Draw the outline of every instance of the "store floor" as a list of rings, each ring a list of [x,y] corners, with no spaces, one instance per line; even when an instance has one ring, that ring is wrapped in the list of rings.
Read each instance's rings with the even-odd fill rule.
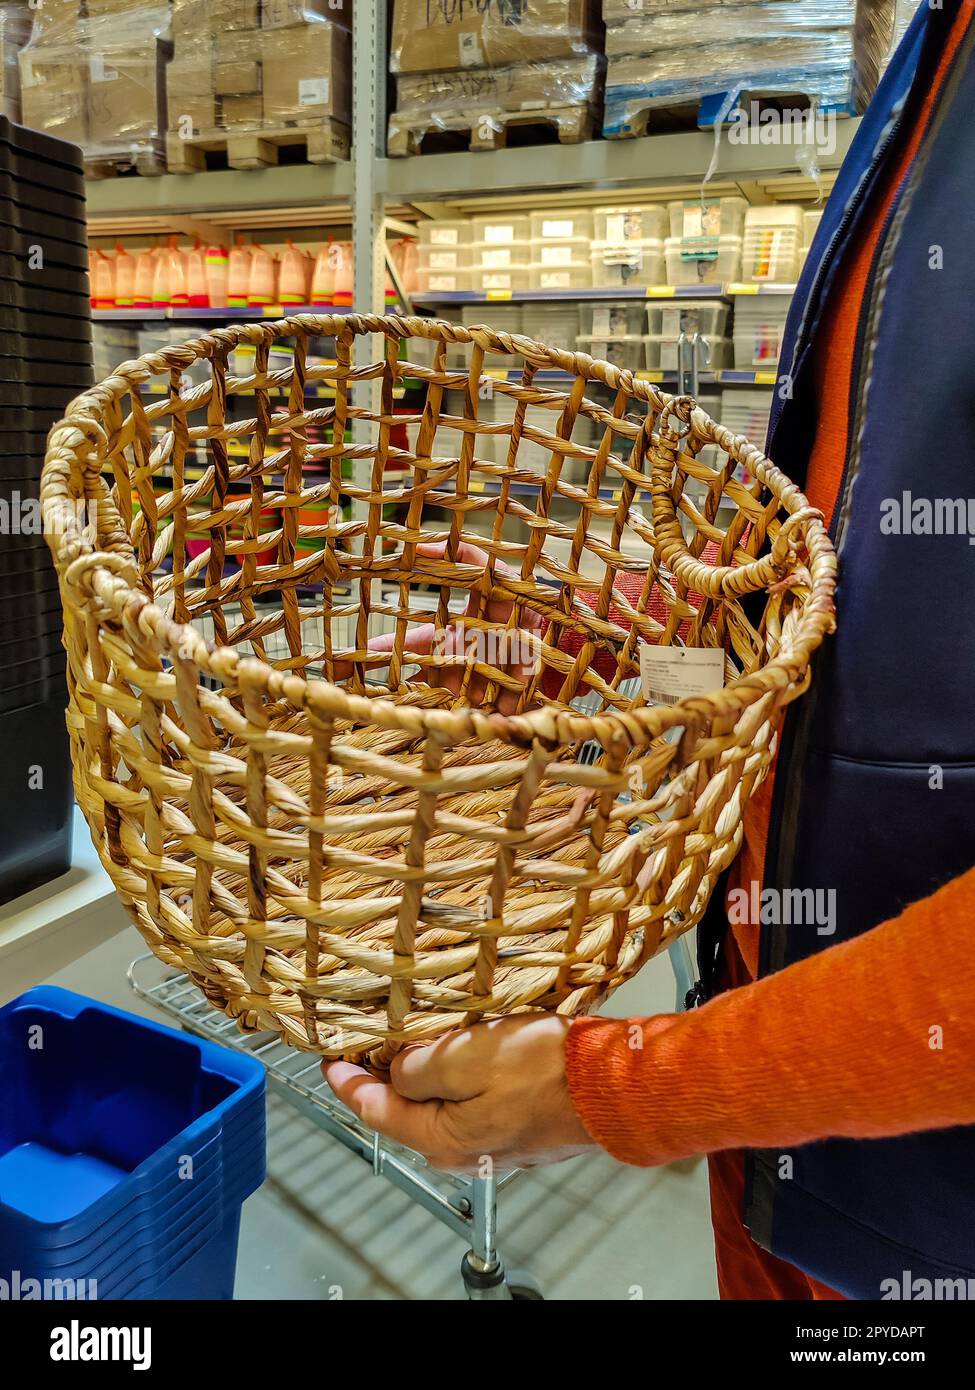
[[[464,1244],[434,1218],[284,1102],[272,1096],[269,1103],[269,1174],[267,1184],[244,1206],[236,1290],[238,1298],[452,1299],[464,1297],[459,1268]],[[704,1161],[696,1160],[654,1170],[629,1169],[601,1153],[519,1175],[500,1198],[499,1245],[506,1267],[528,1270],[548,1299],[713,1299],[716,1287]],[[131,993],[125,981],[126,966],[145,949],[133,928],[116,935],[49,980],[136,1012],[154,1012]],[[620,1016],[672,1009],[675,983],[666,955],[652,963],[612,999],[606,1011]]]

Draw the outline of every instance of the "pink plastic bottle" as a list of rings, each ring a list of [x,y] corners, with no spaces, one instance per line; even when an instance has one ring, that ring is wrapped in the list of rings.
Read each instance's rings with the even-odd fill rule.
[[[172,307],[187,307],[188,303],[187,274],[186,257],[178,247],[177,240],[174,236],[170,241],[167,252],[169,267],[169,279],[170,303]]]
[[[227,295],[227,304],[231,307],[247,307],[248,297],[250,285],[250,265],[252,249],[240,239],[230,252],[228,266]]]
[[[154,249],[145,249],[137,253],[135,260],[135,265],[133,297],[133,307],[140,308],[151,308],[153,300],[153,286],[156,258]]]
[[[209,246],[205,255],[205,266],[207,293],[210,308],[225,308],[228,303],[228,284],[229,262],[227,250],[220,246]]]
[[[194,247],[186,253],[186,285],[188,306],[196,308],[209,307],[210,302],[207,285],[205,258],[198,240]]]
[[[316,307],[330,307],[333,303],[335,279],[335,268],[333,262],[332,243],[329,243],[319,251],[315,260],[309,304]]]
[[[116,252],[115,261],[115,303],[117,308],[132,308],[134,303],[135,258],[128,253],[121,242],[117,242],[115,248]]]
[[[247,295],[247,304],[252,307],[259,307],[273,303],[275,286],[274,262],[270,252],[260,245],[256,245],[251,249]],[[233,295],[231,291],[231,298],[233,303]]]
[[[152,307],[159,310],[170,306],[170,283],[171,259],[167,248],[161,248],[155,253],[153,269],[152,290]]]
[[[300,305],[306,302],[306,275],[305,258],[302,252],[289,240],[281,259],[279,297],[279,302],[283,305]]]
[[[114,262],[112,258],[99,251],[96,254],[94,270],[93,293],[93,304],[96,309],[110,309],[115,307],[115,289]]]

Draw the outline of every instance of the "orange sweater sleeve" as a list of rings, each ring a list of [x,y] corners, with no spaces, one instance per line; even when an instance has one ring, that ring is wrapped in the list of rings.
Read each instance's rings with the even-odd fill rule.
[[[577,1019],[566,1041],[569,1087],[577,1112],[593,1138],[621,1161],[645,1167],[727,1147],[788,1147],[828,1137],[872,1138],[975,1122],[975,869],[853,941],[839,944],[760,981],[729,992],[690,1013],[639,1020]]]

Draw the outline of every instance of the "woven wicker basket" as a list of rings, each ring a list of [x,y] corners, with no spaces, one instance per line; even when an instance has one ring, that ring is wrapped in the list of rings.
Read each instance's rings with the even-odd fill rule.
[[[64,603],[75,790],[105,867],[146,942],[246,1029],[272,1030],[301,1049],[386,1062],[398,1047],[472,1021],[526,1009],[587,1011],[701,916],[716,879],[740,848],[743,806],[767,774],[784,708],[808,685],[810,657],[832,625],[835,558],[820,515],[758,449],[624,369],[517,337],[415,317],[307,316],[227,328],[129,363],[73,403],[50,437],[41,498]],[[725,687],[675,704],[647,704],[639,679],[644,644],[723,650]],[[393,415],[398,386],[426,382],[425,404],[412,415]],[[385,344],[378,361],[351,366],[357,334]],[[335,360],[308,360],[309,336],[335,336]],[[293,340],[293,366],[269,371],[269,348]],[[254,346],[245,377],[230,374],[230,353]]]

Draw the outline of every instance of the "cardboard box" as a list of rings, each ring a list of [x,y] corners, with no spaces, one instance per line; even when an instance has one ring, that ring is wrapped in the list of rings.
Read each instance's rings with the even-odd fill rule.
[[[451,0],[394,0],[389,70],[402,73],[495,67],[560,57],[580,56],[601,46],[601,33],[594,0],[523,0],[516,6],[501,0],[478,0],[477,4]]]
[[[351,36],[348,30],[336,25],[317,22],[293,29],[267,30],[262,37],[264,114],[267,125],[312,120],[327,116],[346,122],[350,119]]]
[[[176,134],[197,134],[215,129],[218,123],[216,101],[212,86],[209,60],[205,55],[203,60],[180,61],[177,57],[168,66],[166,71],[167,89],[167,117],[169,130]]]
[[[260,127],[263,123],[263,106],[261,93],[236,96],[226,96],[221,99],[222,121],[223,126],[229,129],[237,127]]]
[[[213,83],[214,91],[219,95],[234,96],[261,92],[261,30],[242,31],[234,30],[214,35],[213,45],[214,68]]]
[[[33,20],[32,38],[34,42],[46,42],[57,40],[69,43],[77,38],[80,7],[79,0],[44,0],[43,4],[28,12]]]
[[[351,8],[352,0],[263,0],[262,15],[262,26],[267,29],[294,27],[316,19],[324,19],[351,29],[352,17]]]
[[[137,49],[127,44],[105,45],[91,51],[89,59],[89,142],[93,152],[109,153],[158,140],[166,131],[166,63],[171,51],[170,45],[152,38]]]
[[[213,89],[218,96],[233,96],[260,93],[262,89],[262,69],[259,61],[241,60],[215,64],[213,70]]]
[[[47,48],[32,45],[18,54],[23,121],[26,126],[43,131],[77,145],[86,144],[88,135],[88,70],[86,61],[79,61],[79,48],[65,49],[55,46]]]
[[[261,11],[260,0],[173,0],[172,15],[172,31],[178,50],[180,39],[189,40],[198,39],[207,34],[214,35],[227,31],[252,30],[260,27]]]

